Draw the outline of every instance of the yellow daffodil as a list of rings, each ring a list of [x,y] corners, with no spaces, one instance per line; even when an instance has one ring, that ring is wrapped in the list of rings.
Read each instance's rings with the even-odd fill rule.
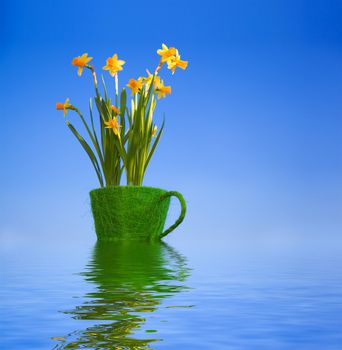
[[[118,117],[115,117],[111,118],[107,121],[104,122],[106,126],[104,127],[107,128],[112,129],[115,135],[117,135],[120,139],[120,131],[121,125],[119,125],[117,118]]]
[[[128,83],[127,85],[132,91],[132,93],[133,95],[139,92],[143,85],[143,82],[140,77],[138,80],[131,78]]]
[[[177,49],[176,52],[175,56],[173,56],[167,61],[168,67],[168,68],[172,70],[172,73],[173,75],[177,67],[181,68],[184,70],[185,70],[188,64],[188,61],[181,60]]]
[[[161,56],[161,62],[167,62],[170,58],[176,54],[176,49],[173,47],[168,48],[165,44],[162,44],[162,49],[158,49],[157,52],[157,54]]]
[[[140,77],[138,80],[142,81],[143,83],[146,87],[146,89],[150,89],[149,88],[151,84],[153,79],[153,75],[146,69],[146,71],[148,75],[147,77]],[[154,84],[155,86],[160,83],[160,77],[157,75],[155,75],[154,80]]]
[[[126,64],[125,63],[125,61],[121,60],[118,59],[118,55],[116,54],[115,54],[111,57],[107,58],[106,63],[106,64],[103,68],[104,70],[108,70],[111,76],[114,77],[117,72],[123,70],[122,65]]]
[[[119,108],[115,107],[117,106],[111,105],[111,110],[116,114],[120,114],[120,112]]]
[[[72,63],[73,66],[77,66],[78,68],[78,72],[77,72],[79,76],[81,76],[83,69],[83,68],[87,66],[88,62],[89,62],[93,59],[92,57],[88,57],[88,55],[89,54],[85,53],[81,56],[80,56],[73,58]]]
[[[155,92],[156,92],[158,96],[157,95],[158,99],[159,99],[166,96],[166,94],[171,94],[171,86],[165,86],[163,81],[160,81],[156,86]]]
[[[67,112],[67,108],[68,110],[71,106],[71,104],[69,102],[69,98],[67,98],[64,103],[56,103],[56,109],[59,110],[63,110],[64,112],[64,116],[66,116]]]
[[[155,137],[157,133],[158,127],[157,129],[157,125],[155,125],[152,130],[152,137]]]
[[[153,77],[153,76],[149,71],[147,68],[146,71],[148,75],[147,77],[139,77],[139,79],[138,80],[142,82],[146,87],[148,89],[152,81]]]

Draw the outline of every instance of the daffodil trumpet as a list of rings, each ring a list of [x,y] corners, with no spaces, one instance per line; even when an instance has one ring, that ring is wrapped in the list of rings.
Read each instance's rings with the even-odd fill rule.
[[[94,98],[90,98],[89,107],[89,118],[85,118],[78,108],[71,104],[69,99],[56,104],[56,109],[63,110],[65,117],[69,109],[74,111],[78,116],[86,132],[87,137],[82,136],[69,120],[65,120],[67,125],[87,154],[94,168],[101,187],[108,187],[120,185],[122,174],[125,173],[127,185],[141,186],[143,181],[146,170],[158,144],[164,129],[164,121],[159,129],[154,120],[154,114],[157,101],[171,93],[171,86],[165,84],[159,73],[164,64],[174,75],[176,68],[187,69],[188,62],[180,59],[180,55],[177,49],[162,44],[162,48],[156,52],[161,57],[158,64],[152,75],[147,69],[147,76],[143,76],[136,79],[131,77],[126,86],[131,90],[131,98],[128,102],[126,88],[119,90],[118,75],[126,62],[118,57],[117,52],[107,58],[106,63],[103,68],[114,79],[115,89],[115,97],[113,102],[107,89],[103,75],[102,77],[103,97],[100,93],[94,66],[89,63],[93,58],[86,53],[76,57],[71,62],[77,69],[78,76],[82,75],[84,68],[90,69],[92,75],[96,94]],[[94,118],[93,102],[96,106],[98,117]]]

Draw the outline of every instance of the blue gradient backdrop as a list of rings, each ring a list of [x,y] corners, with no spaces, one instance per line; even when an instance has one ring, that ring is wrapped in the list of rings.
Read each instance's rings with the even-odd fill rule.
[[[88,191],[97,186],[97,179],[86,156],[65,125],[62,113],[55,110],[55,102],[70,97],[71,101],[86,112],[88,99],[93,92],[90,77],[87,70],[80,79],[70,64],[72,57],[88,51],[99,72],[107,56],[117,53],[127,62],[120,76],[121,85],[130,78],[143,74],[145,68],[153,69],[158,60],[156,53],[162,42],[179,48],[183,58],[190,61],[187,71],[179,71],[173,76],[164,69],[162,75],[173,88],[172,95],[157,105],[156,120],[160,122],[165,111],[167,128],[146,175],[145,184],[183,192],[187,199],[189,212],[186,222],[171,239],[193,240],[197,237],[220,239],[225,236],[244,235],[257,239],[264,235],[278,237],[298,237],[318,234],[337,235],[341,232],[342,190],[342,69],[342,2],[337,0],[267,0],[162,2],[158,1],[5,1],[1,2],[0,20],[1,112],[0,232],[3,237],[30,236],[41,237],[78,236],[93,236]],[[171,217],[177,215],[178,206],[173,203]],[[111,78],[106,74],[108,84]]]

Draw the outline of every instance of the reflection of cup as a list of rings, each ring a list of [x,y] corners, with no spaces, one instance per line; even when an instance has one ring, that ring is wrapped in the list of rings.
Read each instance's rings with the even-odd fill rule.
[[[97,236],[99,240],[158,240],[165,236],[173,230],[183,221],[186,210],[186,205],[183,197],[180,193],[173,191],[167,191],[156,188],[141,186],[118,186],[114,187],[95,189],[90,192],[91,204]],[[169,208],[171,195],[177,197],[181,204],[181,213],[177,221],[171,227],[164,231],[163,230]]]
[[[95,246],[92,258],[87,267],[86,271],[82,273],[86,281],[95,284],[96,290],[85,295],[86,301],[72,310],[64,312],[73,315],[73,319],[84,320],[111,321],[96,324],[85,329],[72,332],[65,341],[57,345],[54,349],[83,348],[116,349],[121,347],[131,349],[149,349],[149,343],[159,340],[154,338],[142,339],[140,335],[139,340],[129,335],[145,323],[145,318],[136,314],[156,311],[162,300],[187,288],[183,283],[191,271],[186,265],[186,259],[172,248],[164,243],[132,242],[106,242],[98,241]]]

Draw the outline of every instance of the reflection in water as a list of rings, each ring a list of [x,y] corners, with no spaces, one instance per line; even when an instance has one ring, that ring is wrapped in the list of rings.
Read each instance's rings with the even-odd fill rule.
[[[71,315],[78,320],[99,320],[96,324],[83,330],[78,330],[68,335],[66,339],[57,337],[53,339],[62,341],[53,348],[56,349],[150,349],[149,344],[160,339],[152,338],[134,338],[133,333],[144,324],[145,318],[137,313],[155,312],[163,299],[188,288],[183,284],[190,271],[186,264],[186,259],[165,243],[121,242],[98,242],[95,246],[92,258],[87,267],[86,271],[82,273],[86,281],[96,284],[96,290],[86,294],[84,303],[71,310],[64,312]],[[157,330],[147,330],[153,332]]]

